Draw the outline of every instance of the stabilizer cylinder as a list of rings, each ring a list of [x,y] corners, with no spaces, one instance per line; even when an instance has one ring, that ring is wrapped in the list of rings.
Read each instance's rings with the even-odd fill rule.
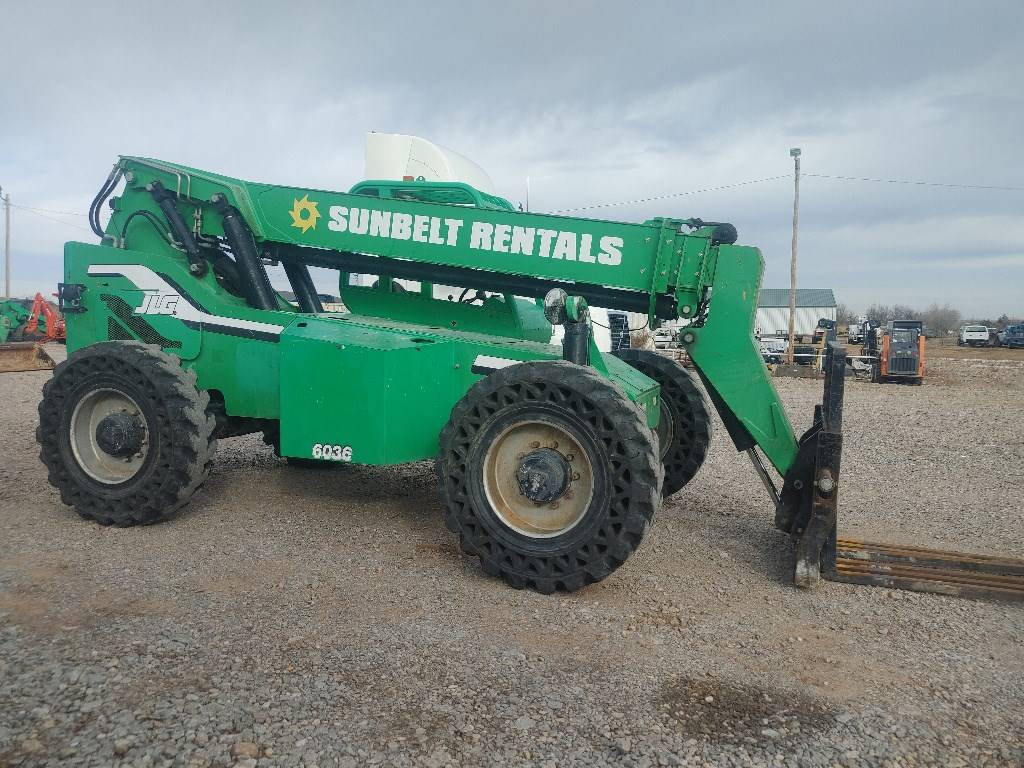
[[[175,202],[175,195],[168,191],[159,180],[155,180],[146,186],[154,200],[160,208],[168,222],[175,240],[180,243],[186,254],[189,262],[189,272],[199,278],[206,274],[208,266],[191,231],[188,227]]]
[[[274,292],[255,246],[252,234],[240,212],[228,203],[224,196],[219,194],[214,196],[213,202],[216,211],[222,216],[224,232],[234,254],[240,276],[244,283],[244,290],[250,305],[258,309],[271,310],[276,309],[277,305]]]

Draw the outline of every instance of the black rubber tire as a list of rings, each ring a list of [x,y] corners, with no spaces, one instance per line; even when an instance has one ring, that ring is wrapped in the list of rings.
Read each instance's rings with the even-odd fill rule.
[[[647,426],[643,412],[618,387],[592,369],[564,361],[539,361],[513,365],[496,371],[475,384],[456,405],[440,436],[440,450],[435,466],[447,528],[459,534],[463,552],[478,556],[485,573],[501,577],[514,588],[530,587],[548,595],[556,590],[573,591],[601,580],[618,568],[640,544],[660,505],[662,476],[655,435]],[[584,447],[594,471],[595,493],[578,524],[561,534],[547,538],[532,538],[505,525],[492,509],[482,486],[483,457],[490,442],[488,431],[519,419],[539,417],[571,432]]]
[[[650,350],[624,349],[612,353],[617,357],[657,382],[661,387],[662,404],[667,408],[672,421],[672,438],[669,445],[659,445],[664,468],[663,496],[667,498],[681,489],[696,475],[705,460],[712,437],[712,422],[707,402],[693,375],[677,362]]]
[[[207,412],[209,394],[196,388],[196,374],[181,367],[178,359],[161,351],[159,347],[132,341],[100,342],[77,351],[55,368],[53,376],[44,386],[42,399],[38,407],[40,422],[35,436],[40,445],[40,458],[48,470],[48,480],[60,493],[62,502],[73,507],[80,516],[103,525],[128,526],[153,524],[167,519],[188,502],[208,476],[216,448],[214,415]],[[69,425],[74,406],[82,397],[100,387],[113,388],[131,396],[143,411],[150,437],[148,454],[140,470],[130,479],[115,485],[106,485],[91,478],[79,466],[70,447]]]

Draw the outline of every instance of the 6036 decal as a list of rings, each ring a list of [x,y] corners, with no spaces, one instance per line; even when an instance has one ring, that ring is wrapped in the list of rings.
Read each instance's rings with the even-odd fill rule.
[[[352,459],[352,450],[351,446],[345,446],[334,444],[327,444],[315,443],[312,448],[312,458],[321,460],[350,462]]]

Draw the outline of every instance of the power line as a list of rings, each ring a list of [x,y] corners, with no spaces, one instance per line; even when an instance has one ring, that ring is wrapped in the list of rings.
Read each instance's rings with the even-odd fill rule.
[[[713,187],[630,200],[604,203],[552,211],[553,214],[558,214],[638,204],[734,188],[789,178],[786,174]],[[924,181],[845,176],[802,172],[802,176],[844,181],[853,181],[950,188],[1003,191],[1024,191],[1024,187],[932,182]]]
[[[55,218],[40,212],[36,209],[23,206],[17,206],[12,204],[11,207],[21,208],[34,215],[50,221],[79,229],[86,232],[92,232],[87,228],[65,220]],[[78,215],[85,215],[83,214],[75,214]]]
[[[18,204],[13,204],[12,202],[11,207],[21,209],[42,213],[47,213],[60,215],[83,216],[87,216],[87,214],[79,212],[62,211]]]
[[[550,211],[553,215],[581,211],[633,205],[741,187],[789,178],[786,174],[681,192],[667,194],[629,200],[609,202]],[[947,188],[1024,192],[1024,186],[1007,186],[933,182],[917,180],[891,179],[812,173],[804,171],[801,176],[832,180],[879,183]],[[47,214],[70,216],[86,216],[86,213],[59,210],[11,203],[11,208],[21,209],[42,215]],[[54,219],[49,219],[59,223],[69,223]]]
[[[786,175],[779,175],[735,183],[681,192],[624,201],[611,202],[557,210],[550,212],[556,214],[568,213],[580,211],[631,205],[675,198],[703,193],[729,189],[788,178]]]
[[[803,172],[802,176],[821,178],[833,180],[869,182],[894,184],[952,188],[989,190],[1004,191],[1024,191],[1024,187],[967,184],[930,182],[926,181],[889,179],[866,177],[857,177],[811,173]]]
[[[738,186],[748,186],[752,184],[759,184],[765,181],[776,181],[781,178],[789,178],[785,176],[768,176],[764,178],[758,178],[747,181],[738,181],[733,184],[723,184],[719,186],[710,186],[699,189],[691,189],[682,193],[673,193],[669,195],[660,195],[650,198],[638,198],[634,200],[624,200],[613,203],[600,203],[590,206],[581,206],[577,208],[563,208],[550,213],[571,213],[575,211],[591,211],[597,208],[614,208],[618,206],[629,206],[641,203],[651,203],[658,200],[669,200],[673,198],[684,198],[689,195],[697,195],[721,189],[731,189]]]

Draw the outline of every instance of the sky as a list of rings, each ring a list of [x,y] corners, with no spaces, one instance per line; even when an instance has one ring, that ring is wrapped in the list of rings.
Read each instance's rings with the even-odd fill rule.
[[[12,208],[12,294],[55,289],[65,240],[95,242],[84,213],[119,153],[156,157],[256,181],[345,190],[363,177],[363,148],[367,131],[416,134],[456,150],[486,168],[502,195],[523,203],[529,176],[531,211],[583,209],[573,214],[637,222],[653,216],[694,217],[736,224],[742,243],[760,247],[766,259],[765,287],[788,287],[793,196],[791,147],[802,148],[798,283],[803,288],[829,288],[855,312],[875,303],[924,306],[947,302],[971,317],[1024,316],[1024,11],[1019,0],[1004,2],[713,3],[453,2],[324,3],[52,2],[4,3],[4,46],[0,51],[0,185],[18,207]],[[830,179],[827,175],[1017,189],[986,189]],[[586,206],[654,197],[659,200],[591,209]]]

